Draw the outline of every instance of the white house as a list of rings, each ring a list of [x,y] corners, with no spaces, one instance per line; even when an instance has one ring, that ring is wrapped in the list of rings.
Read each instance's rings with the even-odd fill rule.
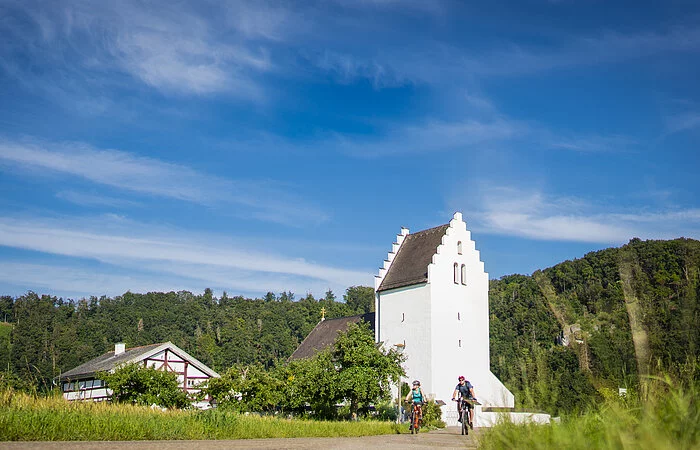
[[[127,349],[123,343],[116,344],[115,349],[64,373],[59,378],[64,397],[68,400],[84,400],[101,401],[109,399],[112,393],[101,379],[97,378],[99,372],[112,372],[121,365],[135,363],[161,370],[173,372],[177,374],[179,386],[189,394],[194,394],[200,391],[200,384],[213,377],[220,377],[217,373],[172,343],[167,342]],[[208,401],[197,403],[197,407],[208,407]]]
[[[419,379],[425,392],[436,400],[443,400],[443,418],[450,426],[457,423],[456,405],[450,401],[459,375],[464,375],[475,387],[475,393],[482,406],[477,409],[477,426],[488,426],[491,419],[482,409],[490,407],[514,408],[514,395],[490,372],[489,331],[488,276],[461,213],[457,212],[448,224],[414,233],[403,227],[375,280],[375,339],[386,347],[402,349],[406,358],[405,367],[408,380]]]

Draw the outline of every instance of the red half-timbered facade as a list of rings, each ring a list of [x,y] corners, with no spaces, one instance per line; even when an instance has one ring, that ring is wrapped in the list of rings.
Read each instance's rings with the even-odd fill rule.
[[[122,365],[134,363],[164,371],[177,373],[179,386],[190,394],[194,394],[200,391],[201,384],[214,377],[220,377],[217,373],[169,341],[165,343],[126,349],[124,344],[115,344],[116,349],[62,374],[59,378],[64,397],[69,400],[83,400],[102,401],[107,400],[111,397],[112,393],[102,380],[97,378],[97,374],[101,372],[110,372]],[[208,399],[196,406],[203,407],[208,406]]]

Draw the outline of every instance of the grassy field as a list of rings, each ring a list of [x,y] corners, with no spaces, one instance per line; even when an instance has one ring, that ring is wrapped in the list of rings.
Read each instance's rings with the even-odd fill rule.
[[[41,398],[6,390],[0,393],[0,441],[103,440],[178,440],[301,437],[347,437],[398,433],[396,424],[376,421],[332,422],[249,416],[219,410],[199,411],[162,411],[141,407],[100,403],[70,403],[59,397]]]
[[[634,398],[622,399],[610,397],[599,409],[582,415],[563,418],[560,424],[544,425],[516,425],[504,423],[489,430],[481,436],[479,447],[485,449],[550,449],[555,448],[580,449],[700,449],[700,392],[695,388],[686,389],[673,387],[671,383],[666,383],[666,388],[655,389],[656,393],[643,400]]]

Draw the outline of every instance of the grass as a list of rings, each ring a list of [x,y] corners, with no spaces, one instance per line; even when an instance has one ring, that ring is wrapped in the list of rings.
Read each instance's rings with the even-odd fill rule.
[[[0,441],[136,440],[187,440],[220,439],[282,438],[301,437],[347,437],[399,433],[398,427],[394,423],[373,421],[338,422],[275,418],[241,414],[220,410],[198,411],[161,411],[143,407],[102,403],[88,403],[68,402],[59,396],[44,398],[6,390],[0,392]]]
[[[675,386],[668,380],[657,379],[649,390],[654,393],[641,400],[636,398],[621,399],[610,396],[607,401],[596,410],[582,415],[563,418],[561,422],[548,425],[516,425],[509,423],[502,423],[484,433],[480,438],[480,448],[489,449],[549,449],[553,448],[582,449],[700,449],[700,391],[697,387],[684,388]]]

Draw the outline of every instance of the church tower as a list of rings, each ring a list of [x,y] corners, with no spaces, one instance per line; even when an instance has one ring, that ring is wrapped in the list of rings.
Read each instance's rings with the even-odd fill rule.
[[[475,386],[475,393],[482,406],[477,409],[477,427],[479,418],[479,409],[486,407],[514,407],[514,395],[490,372],[489,339],[489,309],[488,298],[489,280],[482,261],[460,212],[456,212],[448,224],[413,233],[403,227],[375,280],[375,339],[386,347],[403,349],[406,360],[404,367],[409,381],[419,379],[426,394],[444,402],[443,419],[449,425],[456,425],[456,406],[450,400],[459,375],[464,375]]]

